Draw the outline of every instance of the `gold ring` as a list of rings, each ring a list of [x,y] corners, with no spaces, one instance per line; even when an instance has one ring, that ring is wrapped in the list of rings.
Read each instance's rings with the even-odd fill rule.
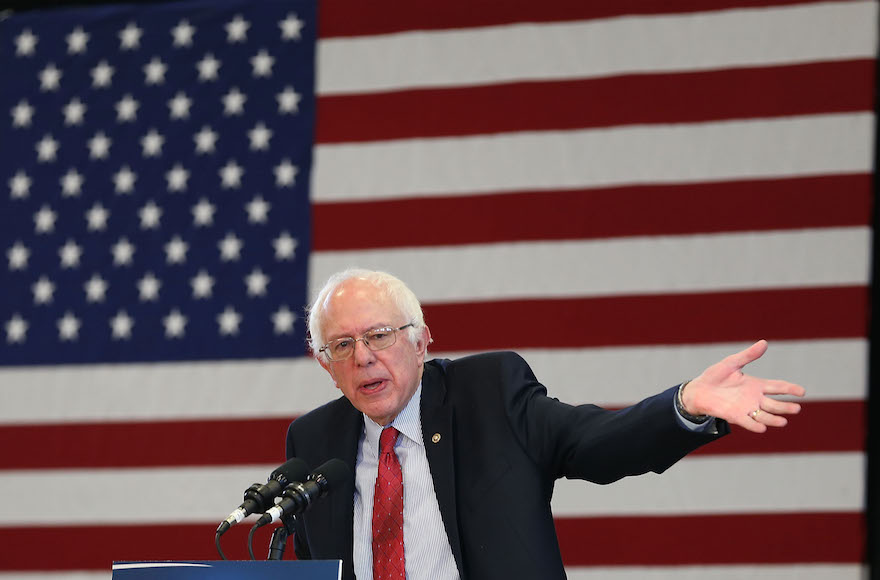
[[[761,411],[760,407],[759,409],[757,409],[748,414],[753,420],[757,420],[757,417]]]

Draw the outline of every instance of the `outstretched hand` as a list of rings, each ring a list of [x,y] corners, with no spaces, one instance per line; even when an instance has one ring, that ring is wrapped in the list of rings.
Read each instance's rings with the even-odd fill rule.
[[[787,419],[781,415],[795,414],[800,411],[799,403],[779,401],[767,395],[792,395],[800,397],[806,392],[802,386],[785,381],[763,379],[747,375],[742,372],[743,367],[761,357],[767,349],[767,341],[761,340],[741,352],[729,356],[709,367],[700,375],[688,383],[682,391],[682,402],[689,413],[696,415],[711,415],[757,433],[764,433],[768,426],[781,427],[787,425]]]

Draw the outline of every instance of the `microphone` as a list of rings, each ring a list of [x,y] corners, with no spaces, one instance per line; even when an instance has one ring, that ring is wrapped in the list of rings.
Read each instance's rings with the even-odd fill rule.
[[[244,493],[244,502],[225,519],[218,527],[216,532],[218,536],[223,534],[232,526],[239,523],[252,513],[266,510],[283,490],[291,484],[304,480],[309,472],[309,468],[303,460],[296,458],[292,458],[280,466],[271,473],[266,484],[253,484]]]
[[[331,459],[320,466],[308,476],[308,480],[302,483],[293,483],[284,490],[281,500],[260,517],[253,528],[257,528],[278,521],[283,517],[305,512],[314,502],[328,494],[330,490],[344,482],[349,478],[350,471],[346,463],[339,459]]]

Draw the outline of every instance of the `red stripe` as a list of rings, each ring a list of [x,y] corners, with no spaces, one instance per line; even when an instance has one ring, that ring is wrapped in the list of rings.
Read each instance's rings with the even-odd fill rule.
[[[865,560],[864,517],[858,513],[778,513],[774,514],[751,514],[647,517],[557,518],[556,523],[560,546],[565,564],[571,566],[641,565],[681,565],[822,563],[859,563]]]
[[[666,74],[645,74],[561,81],[525,82],[461,88],[425,89],[355,95],[321,96],[317,105],[316,139],[318,143],[329,143],[486,134],[504,132],[576,129],[636,124],[699,122],[703,121],[873,110],[874,59]]]
[[[414,3],[403,1],[368,3],[355,0],[322,0],[320,5],[319,36],[323,38],[342,36],[359,36],[417,30],[433,30],[497,25],[519,22],[545,22],[594,19],[628,15],[672,14],[705,11],[708,7],[714,10],[807,4],[814,3],[808,0],[716,0],[709,4],[700,0],[667,0],[661,3],[654,0],[610,0],[586,2],[582,0],[555,0],[551,2],[533,2],[529,0],[454,0],[430,3]]]
[[[313,204],[313,247],[316,251],[359,250],[391,247],[438,246],[536,240],[593,239],[633,236],[672,235],[870,225],[873,199],[871,174],[842,175],[667,185],[632,186],[556,191],[535,191],[418,199]],[[369,236],[345,236],[338,232],[361,231],[364,223],[419,224],[415,227],[372,228]],[[731,211],[731,200],[750,211]]]
[[[632,565],[670,565],[831,562],[836,563],[860,563],[864,557],[864,523],[862,513],[751,514],[690,516],[558,518],[556,524],[564,562],[568,566]],[[212,538],[217,523],[206,524],[18,527],[0,528],[0,571],[109,570],[112,560],[217,560]],[[247,559],[245,537],[250,525],[245,523],[232,529],[223,538],[222,546],[229,559]],[[257,534],[254,544],[256,554],[264,558],[270,535],[268,527]]]
[[[257,464],[278,465],[284,461],[283,448],[284,434],[290,419],[211,420],[0,426],[0,469],[106,468]],[[864,451],[866,435],[866,404],[862,401],[807,401],[801,414],[792,418],[786,429],[772,429],[766,434],[756,435],[737,428],[736,433],[697,451],[700,455]]]
[[[424,306],[425,317],[432,330],[435,350],[452,352],[514,348],[559,348],[752,341],[758,339],[863,338],[867,336],[867,324],[869,291],[868,287],[807,288],[751,291],[579,298],[504,300],[478,303],[429,304]]]

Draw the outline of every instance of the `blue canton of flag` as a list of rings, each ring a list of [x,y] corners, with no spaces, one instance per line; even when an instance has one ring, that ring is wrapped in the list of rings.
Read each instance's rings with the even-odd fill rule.
[[[314,128],[315,4],[310,1],[209,1],[168,5],[104,7],[14,15],[0,22],[0,68],[5,76],[0,94],[0,189],[0,246],[6,259],[0,267],[0,364],[149,361],[294,356],[305,353],[302,310],[305,303],[310,232],[309,179]]]

